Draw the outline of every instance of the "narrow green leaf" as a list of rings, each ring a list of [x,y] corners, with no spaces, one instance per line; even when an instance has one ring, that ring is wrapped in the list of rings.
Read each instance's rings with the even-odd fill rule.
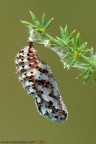
[[[74,31],[72,31],[69,37],[70,41],[72,39],[76,31],[75,29]]]
[[[45,33],[46,38],[51,39],[49,40],[55,43],[55,44],[59,44],[58,41],[51,36],[49,34]]]
[[[72,40],[72,46],[74,49],[75,46],[75,42],[73,38]]]
[[[96,67],[96,63],[94,63],[94,61],[87,57],[81,54],[79,55],[80,57],[80,59],[84,61],[94,67]]]
[[[84,69],[85,68],[89,67],[89,64],[82,63],[78,65],[80,66],[80,67]]]
[[[64,46],[65,46],[69,45],[67,44],[65,40],[64,42],[64,40],[57,37],[60,44]]]
[[[42,16],[42,26],[46,25],[45,24],[45,12]]]
[[[76,36],[76,44],[77,48],[78,48],[80,41],[80,34],[79,32]]]
[[[82,77],[88,73],[89,72],[89,68],[88,68],[84,70],[82,70],[84,71],[80,73],[76,78],[77,79]]]
[[[60,25],[60,32],[62,39],[64,35],[64,31],[62,27]]]
[[[66,38],[68,34],[68,29],[67,24],[64,29],[64,34]]]
[[[89,74],[84,77],[84,81],[83,84],[84,84],[90,79],[91,75]]]
[[[69,57],[67,61],[66,62],[66,67],[67,65],[69,69],[70,67],[70,65],[72,61],[74,58],[73,57]]]
[[[76,62],[76,59],[73,59],[70,64],[69,66],[70,68],[73,67]]]
[[[87,42],[85,42],[80,46],[79,51],[80,52],[82,52],[87,46]]]
[[[38,21],[36,17],[33,13],[34,12],[29,11],[33,21],[34,22],[36,26],[40,26],[40,22]]]
[[[68,51],[72,52],[70,53],[73,54],[74,54],[74,50],[73,47],[68,47]]]
[[[62,57],[61,60],[62,62],[67,60],[69,57],[69,55],[66,55]]]
[[[35,28],[37,27],[32,24],[26,21],[21,21],[24,25],[30,28]]]
[[[51,24],[54,18],[52,18],[52,19],[48,21],[44,28],[47,29]]]
[[[94,55],[93,46],[90,50],[90,57],[92,57]]]
[[[83,55],[84,54],[90,53],[91,49],[87,49],[83,51]]]

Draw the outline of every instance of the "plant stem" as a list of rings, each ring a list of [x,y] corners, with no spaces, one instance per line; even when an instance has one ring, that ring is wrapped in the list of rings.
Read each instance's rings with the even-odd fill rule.
[[[80,42],[80,35],[78,32],[76,36],[74,36],[76,30],[75,30],[70,34],[68,33],[68,29],[67,24],[64,29],[61,26],[60,29],[61,38],[58,37],[54,38],[47,33],[46,34],[46,29],[50,26],[53,20],[53,18],[46,23],[45,22],[45,14],[42,15],[42,22],[40,23],[37,19],[35,15],[30,11],[31,16],[34,23],[34,25],[26,21],[22,21],[22,23],[26,24],[24,25],[27,26],[29,30],[30,28],[30,38],[34,39],[34,42],[37,44],[41,44],[46,46],[50,48],[57,53],[60,57],[62,62],[63,62],[64,66],[64,68],[71,69],[69,68],[74,67],[82,71],[80,75],[79,73],[79,77],[83,77],[85,81],[88,80],[91,75],[92,75],[94,80],[96,81],[96,54],[92,47],[91,49],[87,48],[87,42],[81,43]],[[89,57],[85,55],[89,53]],[[86,72],[87,70],[87,74]]]

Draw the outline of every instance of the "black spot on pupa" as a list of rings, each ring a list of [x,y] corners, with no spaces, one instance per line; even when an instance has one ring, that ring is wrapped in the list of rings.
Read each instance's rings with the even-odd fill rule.
[[[48,102],[50,103],[48,104],[53,105],[53,102],[51,101]]]
[[[38,80],[38,82],[42,85],[44,85],[44,80]]]
[[[22,50],[18,53],[23,53],[25,51],[23,50]]]
[[[39,68],[38,71],[42,72],[42,68]]]
[[[29,82],[32,82],[31,78],[30,80],[29,78]]]
[[[43,94],[43,91],[41,91],[41,94]]]
[[[36,66],[37,70],[39,67],[40,66]]]
[[[48,74],[47,73],[49,72],[45,69],[42,69],[42,73]]]
[[[48,107],[50,110],[52,108],[49,104]]]
[[[48,116],[49,116],[49,113],[46,111],[45,115]]]
[[[49,96],[52,96],[51,92],[50,94],[49,92]]]
[[[59,116],[55,116],[56,120],[58,117]]]
[[[30,59],[28,56],[27,60],[29,61]]]
[[[35,87],[32,88],[35,89]]]

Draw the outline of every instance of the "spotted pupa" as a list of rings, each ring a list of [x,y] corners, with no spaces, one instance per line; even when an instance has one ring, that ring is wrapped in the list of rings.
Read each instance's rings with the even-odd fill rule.
[[[16,70],[19,75],[19,81],[21,81],[23,88],[26,89],[27,93],[34,98],[37,109],[40,114],[46,118],[54,122],[61,123],[65,121],[67,119],[68,113],[59,91],[58,87],[51,70],[49,66],[38,57],[37,52],[34,48],[33,45],[32,41],[28,41],[28,44],[22,49],[20,51],[15,58]]]

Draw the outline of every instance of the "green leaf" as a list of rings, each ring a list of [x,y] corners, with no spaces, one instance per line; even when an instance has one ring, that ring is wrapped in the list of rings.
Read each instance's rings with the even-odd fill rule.
[[[70,50],[72,56],[73,53],[74,55],[74,51],[73,47],[68,47],[67,49],[69,53]]]
[[[67,61],[64,63],[66,63],[66,67],[70,68],[70,65],[72,61],[74,58],[73,57],[69,57]]]
[[[60,32],[62,39],[64,35],[64,31],[62,27],[60,25]]]
[[[84,81],[83,84],[84,84],[90,79],[91,75],[89,74],[84,77]]]
[[[89,72],[89,68],[88,68],[84,70],[82,70],[84,71],[80,73],[76,78],[77,79],[82,77],[88,73]]]
[[[49,39],[50,39],[50,41],[54,42],[54,43],[59,45],[58,41],[48,34],[46,32],[45,36]]]
[[[64,33],[65,37],[66,38],[68,34],[68,29],[67,24],[64,29]]]
[[[90,53],[91,49],[87,49],[83,51],[83,55],[84,54]]]
[[[90,50],[90,57],[92,57],[94,55],[93,46]]]
[[[59,42],[62,46],[67,46],[69,44],[67,44],[65,40],[64,42],[64,40],[57,37],[57,38]]]
[[[62,57],[61,60],[62,62],[67,60],[69,57],[69,55],[66,55]]]
[[[72,31],[69,37],[70,41],[72,39],[76,31],[75,29],[74,31]]]
[[[39,22],[34,14],[30,11],[29,11],[33,21],[34,22],[36,26],[40,26],[40,22]]]
[[[51,25],[54,18],[52,18],[52,19],[48,21],[44,28],[46,29]]]
[[[21,21],[23,24],[29,28],[35,28],[37,27],[32,24],[26,21]]]
[[[96,68],[96,63],[94,63],[94,60],[91,60],[91,57],[89,58],[81,54],[79,56],[81,57],[79,58],[92,66]]]
[[[42,16],[42,26],[46,25],[45,24],[45,12]]]
[[[79,32],[76,36],[76,43],[77,49],[79,47],[80,39],[80,34]]]
[[[87,42],[86,42],[82,44],[79,49],[79,52],[82,52],[87,46]]]
[[[89,64],[82,63],[78,65],[80,66],[80,67],[84,69],[85,68],[89,67]]]
[[[69,67],[69,68],[73,67],[76,62],[76,59],[73,59],[70,64]]]
[[[75,48],[75,42],[73,38],[72,41],[72,47]]]

